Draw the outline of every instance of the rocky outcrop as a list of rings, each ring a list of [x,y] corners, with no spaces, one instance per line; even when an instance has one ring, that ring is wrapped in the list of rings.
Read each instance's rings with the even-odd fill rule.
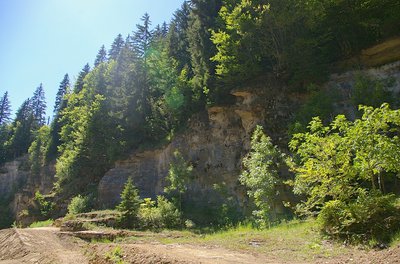
[[[188,129],[182,134],[178,136],[166,147],[159,149],[133,153],[128,159],[116,163],[114,168],[107,172],[100,182],[98,189],[100,207],[114,207],[120,200],[120,194],[127,179],[131,176],[142,197],[153,197],[164,192],[165,180],[175,150],[179,150],[187,161],[193,166],[193,183],[191,187],[193,193],[201,193],[205,195],[211,195],[214,191],[216,185],[223,185],[226,191],[235,194],[239,203],[244,196],[244,190],[239,186],[238,177],[240,173],[242,157],[248,152],[250,145],[250,135],[255,126],[264,121],[263,102],[259,98],[265,98],[248,90],[242,90],[231,93],[237,98],[237,104],[230,106],[216,106],[208,108],[207,112],[201,113],[191,118]]]
[[[121,193],[123,186],[130,176],[138,188],[142,197],[150,197],[155,198],[155,196],[162,193],[165,185],[165,178],[168,173],[169,168],[175,150],[179,150],[187,161],[190,162],[194,169],[193,178],[193,189],[204,190],[216,183],[228,182],[232,185],[236,184],[240,163],[240,159],[243,153],[244,146],[243,141],[246,135],[244,129],[236,124],[240,119],[234,112],[224,108],[213,108],[209,110],[209,120],[203,120],[198,116],[191,120],[189,130],[174,139],[169,145],[162,149],[144,151],[132,154],[128,159],[116,163],[115,168],[111,169],[101,180],[98,188],[99,200],[100,205],[104,207],[113,207],[119,202]]]
[[[24,168],[24,164],[26,164],[26,157],[22,157],[10,162],[5,163],[0,170],[0,199],[7,199],[14,195],[15,192],[25,185],[28,180],[29,176],[29,172]]]
[[[6,206],[11,215],[6,215],[19,223],[25,226],[37,220],[35,216],[27,214],[32,204],[35,192],[38,191],[45,194],[49,193],[53,187],[55,171],[54,161],[47,166],[42,168],[39,175],[33,176],[30,172],[30,170],[27,156],[23,156],[5,164],[0,168],[0,205]],[[0,215],[0,219],[5,215]]]

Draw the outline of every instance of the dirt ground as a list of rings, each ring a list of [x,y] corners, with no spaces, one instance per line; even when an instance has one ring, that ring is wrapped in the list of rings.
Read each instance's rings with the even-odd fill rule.
[[[259,254],[253,254],[246,252],[238,252],[219,247],[209,247],[197,245],[174,244],[166,245],[159,243],[147,243],[140,242],[127,244],[105,243],[89,243],[61,232],[56,228],[34,228],[30,229],[12,229],[0,230],[0,264],[33,263],[77,263],[81,264],[88,263],[97,263],[102,264],[115,262],[106,257],[107,253],[112,252],[117,247],[121,249],[122,255],[120,258],[126,263],[215,263],[219,264],[232,263],[253,263],[292,263],[289,261],[283,261],[270,256]],[[376,263],[380,264],[393,263],[400,263],[400,245],[392,248],[384,250],[373,250],[369,251],[357,250],[351,253],[332,259],[316,259],[312,263],[325,263],[329,264],[338,263]]]
[[[78,263],[87,263],[88,259],[84,255],[82,251],[83,242],[64,235],[60,235],[58,228],[33,228],[29,229],[8,229],[0,231],[0,264],[23,263],[41,263],[45,264],[50,263],[65,263],[69,264]]]

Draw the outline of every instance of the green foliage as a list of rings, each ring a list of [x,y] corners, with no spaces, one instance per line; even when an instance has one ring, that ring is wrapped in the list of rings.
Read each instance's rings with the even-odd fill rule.
[[[321,217],[322,221],[327,224],[327,228],[331,229],[332,217],[336,219],[349,217],[345,214],[346,210],[352,210],[356,213],[363,214],[354,210],[367,210],[372,214],[376,210],[386,210],[382,203],[387,200],[384,195],[385,191],[385,180],[390,176],[399,172],[397,161],[400,157],[400,142],[398,134],[400,123],[400,110],[391,110],[386,103],[379,108],[360,106],[360,110],[364,112],[362,118],[351,122],[341,115],[337,116],[330,126],[325,127],[319,118],[314,118],[309,127],[309,132],[301,133],[294,135],[289,145],[296,155],[294,162],[289,162],[290,167],[296,174],[294,185],[294,193],[304,195],[308,198],[298,206],[299,212],[317,214],[321,211],[325,213]],[[375,223],[357,219],[359,223],[359,230],[367,231],[366,225],[371,224],[371,229]],[[367,195],[376,200],[376,208],[370,207],[375,203],[365,198]],[[371,231],[370,237],[376,236],[375,231]],[[338,229],[347,227],[340,225]],[[335,220],[336,225],[340,220]],[[393,210],[389,208],[389,212],[393,212]],[[350,220],[358,216],[354,215]],[[371,218],[372,215],[364,215]],[[392,206],[393,202],[387,203]]]
[[[257,126],[251,138],[251,152],[243,159],[244,170],[239,178],[240,182],[248,188],[247,194],[253,199],[258,210],[253,212],[253,213],[258,220],[259,225],[263,227],[272,221],[277,220],[274,210],[274,206],[277,202],[276,199],[278,194],[277,187],[280,183],[279,174],[278,170],[281,162],[282,162],[282,155],[277,148],[271,143],[271,139],[266,135],[265,135],[261,126]]]
[[[400,208],[396,207],[396,197],[393,195],[382,195],[379,193],[373,193],[371,194],[363,193],[353,201],[348,203],[338,200],[332,200],[326,203],[318,216],[318,220],[324,233],[332,237],[346,240],[350,242],[365,243],[372,240],[373,241],[388,243],[393,235],[400,230]]]
[[[35,222],[30,225],[29,228],[35,228],[44,227],[48,227],[53,225],[54,221],[53,219],[47,219],[49,220]]]
[[[141,202],[138,191],[134,185],[130,177],[125,184],[123,190],[121,194],[121,203],[117,206],[117,210],[121,212],[121,216],[119,220],[120,223],[123,227],[130,228],[137,226],[138,214]]]
[[[217,19],[218,15],[218,12],[222,5],[222,0],[192,0],[191,3],[192,7],[189,17],[189,26],[187,32],[189,47],[188,49],[191,56],[191,60],[193,75],[192,82],[193,102],[201,107],[206,103],[210,104],[215,102],[221,95],[220,87],[215,85],[215,63],[211,59],[216,53],[216,48],[210,39],[212,30],[216,31],[218,27]]]
[[[6,91],[2,97],[0,99],[0,126],[2,126],[8,123],[11,119],[11,105],[8,96],[8,92]]]
[[[79,214],[80,213],[84,213],[88,211],[90,206],[90,204],[89,206],[90,201],[88,196],[83,196],[80,195],[73,197],[71,201],[68,206],[68,214],[73,215]]]
[[[393,93],[389,90],[394,84],[394,79],[389,78],[381,79],[376,79],[366,75],[357,74],[354,87],[354,91],[352,95],[352,100],[355,105],[366,105],[375,107],[379,107],[382,103],[386,102],[391,104],[394,103],[394,98]]]
[[[126,262],[122,259],[124,258],[124,254],[123,251],[120,246],[116,246],[116,247],[105,254],[105,258],[109,261],[110,261],[115,264],[123,264]]]
[[[168,185],[164,189],[165,193],[177,192],[183,194],[187,189],[188,185],[190,181],[193,168],[188,162],[186,162],[181,153],[177,149],[174,153],[174,159],[170,166],[168,175],[166,179]]]
[[[339,96],[336,90],[332,89],[327,90],[323,89],[315,85],[311,84],[307,88],[309,96],[306,102],[298,110],[294,119],[295,121],[289,128],[289,134],[294,134],[300,132],[305,132],[308,123],[316,116],[320,117],[323,122],[328,122],[332,120],[334,116],[333,115],[335,111],[334,104],[339,100]]]
[[[177,149],[174,153],[174,157],[173,161],[170,165],[170,169],[166,178],[166,185],[164,190],[167,194],[174,195],[179,194],[179,208],[182,212],[182,195],[186,192],[191,179],[193,167],[187,162],[185,160],[180,152]]]
[[[323,81],[327,77],[328,67],[333,62],[354,55],[362,49],[384,38],[385,33],[395,35],[399,32],[398,27],[395,31],[386,22],[388,18],[395,25],[400,25],[400,18],[393,16],[395,10],[400,11],[400,4],[389,1],[370,1],[362,0],[352,1],[276,0],[265,1],[261,0],[236,0],[225,1],[219,12],[220,20],[222,25],[218,30],[214,30],[211,38],[218,51],[212,60],[217,62],[217,73],[223,81],[231,85],[245,81],[266,71],[289,80],[296,87],[313,82]]]
[[[47,126],[42,126],[36,133],[35,139],[32,143],[28,151],[29,155],[30,169],[33,176],[39,176],[41,168],[45,166],[46,164],[46,154],[48,150],[50,137],[50,128]]]
[[[55,204],[52,202],[47,200],[49,199],[43,195],[38,191],[35,192],[34,201],[37,203],[41,216],[45,217],[49,217],[52,212],[54,210]]]
[[[138,215],[140,226],[140,228],[154,230],[158,230],[166,228],[168,229],[177,228],[182,225],[181,220],[181,214],[175,206],[175,205],[162,196],[157,196],[157,202],[150,199],[152,198],[145,198],[143,203],[140,206]]]

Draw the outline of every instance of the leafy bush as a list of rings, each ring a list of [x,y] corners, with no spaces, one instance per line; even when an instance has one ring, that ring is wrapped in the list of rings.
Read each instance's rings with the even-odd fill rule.
[[[162,222],[164,228],[176,228],[180,226],[181,226],[181,213],[172,202],[168,201],[165,197],[161,196],[157,196],[157,206],[159,211],[160,211]]]
[[[326,203],[318,216],[318,220],[324,233],[329,235],[335,238],[344,239],[350,242],[366,242],[372,240],[379,242],[389,242],[393,234],[400,229],[400,209],[396,207],[396,197],[393,195],[382,195],[378,193],[372,194],[362,193],[355,202],[348,203],[337,200],[333,200]]]
[[[69,205],[68,206],[68,214],[73,215],[75,215],[81,213],[87,212],[89,208],[89,197],[84,197],[80,195],[73,197]]]
[[[39,210],[41,215],[45,217],[49,216],[51,212],[54,208],[54,203],[46,200],[45,196],[43,195],[38,191],[36,191],[35,194],[34,200],[38,205]]]
[[[125,263],[123,259],[124,256],[123,251],[120,246],[116,246],[116,247],[105,254],[105,258],[113,263],[117,264],[121,264]]]
[[[253,211],[253,214],[256,218],[258,223],[261,227],[265,227],[269,222],[277,220],[277,218],[274,206],[278,196],[277,186],[280,182],[279,167],[282,162],[283,157],[277,147],[272,144],[271,140],[263,131],[262,126],[257,126],[251,138],[251,150],[247,156],[243,160],[244,169],[239,179],[242,184],[247,187],[247,194],[254,200],[257,210]]]
[[[175,228],[181,226],[181,214],[175,206],[175,205],[162,196],[157,196],[157,203],[149,198],[144,199],[144,203],[141,204],[138,215],[139,218],[140,228],[147,229]]]

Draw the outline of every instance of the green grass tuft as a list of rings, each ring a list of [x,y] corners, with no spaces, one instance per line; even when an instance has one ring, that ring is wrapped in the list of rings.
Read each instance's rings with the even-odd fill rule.
[[[45,227],[49,227],[53,225],[54,221],[53,219],[47,219],[49,220],[35,222],[30,225],[29,228],[34,228]]]

